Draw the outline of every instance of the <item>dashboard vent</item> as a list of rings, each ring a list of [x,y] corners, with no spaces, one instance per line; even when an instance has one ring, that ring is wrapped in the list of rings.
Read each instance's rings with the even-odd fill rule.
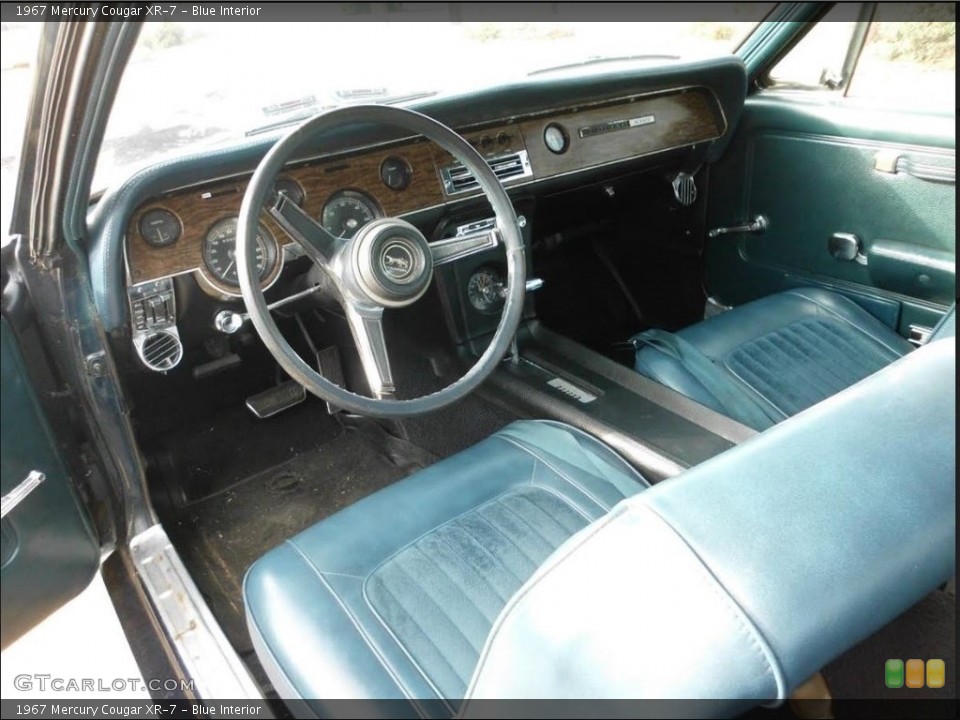
[[[696,201],[697,195],[697,188],[693,176],[684,172],[679,172],[671,182],[675,198],[683,206],[690,206]]]
[[[493,157],[486,160],[500,181],[505,182],[532,176],[532,169],[528,157],[527,151],[523,150]],[[454,163],[440,170],[445,193],[451,195],[477,189],[479,184],[471,171],[460,163]]]
[[[148,334],[139,345],[138,350],[141,359],[147,367],[154,371],[165,372],[173,368],[180,362],[183,352],[182,344],[178,336],[171,332],[165,330]]]

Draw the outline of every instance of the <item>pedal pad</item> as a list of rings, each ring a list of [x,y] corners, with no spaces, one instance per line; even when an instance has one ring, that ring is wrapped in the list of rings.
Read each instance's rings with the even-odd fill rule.
[[[258,419],[267,419],[301,403],[306,399],[306,389],[294,380],[289,380],[281,384],[250,397],[246,401],[246,406]]]
[[[344,375],[338,347],[335,344],[317,352],[317,366],[320,373],[324,378],[341,387],[344,387]],[[327,403],[327,412],[332,415],[338,412],[342,409],[328,402]]]

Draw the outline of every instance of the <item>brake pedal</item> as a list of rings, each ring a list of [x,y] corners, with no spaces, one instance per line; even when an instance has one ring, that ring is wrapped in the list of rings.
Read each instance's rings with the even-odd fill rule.
[[[248,409],[259,419],[266,419],[272,417],[301,403],[306,399],[306,391],[304,387],[294,380],[289,380],[278,385],[248,398],[245,403]]]

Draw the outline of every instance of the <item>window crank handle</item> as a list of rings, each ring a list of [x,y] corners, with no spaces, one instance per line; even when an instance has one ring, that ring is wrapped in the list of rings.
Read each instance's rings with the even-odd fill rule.
[[[764,233],[769,226],[769,220],[763,215],[758,214],[750,221],[744,224],[733,226],[712,228],[708,233],[709,239],[728,234],[737,234],[746,233],[758,235]]]

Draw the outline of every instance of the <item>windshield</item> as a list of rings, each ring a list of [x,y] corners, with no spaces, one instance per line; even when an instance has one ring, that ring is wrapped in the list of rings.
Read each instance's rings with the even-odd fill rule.
[[[93,185],[97,190],[123,179],[132,168],[177,153],[232,142],[249,135],[273,131],[330,108],[352,103],[404,103],[427,96],[461,92],[570,72],[601,72],[628,63],[670,62],[672,58],[706,56],[732,52],[768,9],[750,5],[725,22],[305,22],[226,22],[146,23],[122,80],[107,130]]]

